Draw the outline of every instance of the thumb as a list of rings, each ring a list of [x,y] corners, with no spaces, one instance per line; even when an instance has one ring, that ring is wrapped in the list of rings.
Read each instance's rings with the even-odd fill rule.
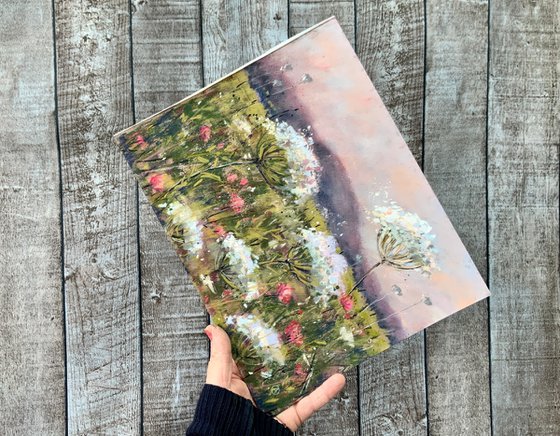
[[[217,326],[209,325],[204,330],[210,341],[210,359],[208,365],[207,372],[206,383],[225,388],[229,387],[231,381],[232,367],[232,360],[231,345],[229,337],[226,332]]]

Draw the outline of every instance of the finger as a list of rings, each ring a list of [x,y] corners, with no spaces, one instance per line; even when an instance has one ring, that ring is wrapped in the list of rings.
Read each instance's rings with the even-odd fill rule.
[[[232,374],[233,374],[237,376],[241,379],[242,378],[241,373],[235,361],[233,359],[232,362]]]
[[[230,390],[247,399],[251,401],[255,405],[256,405],[253,399],[248,387],[244,381],[240,371],[237,366],[236,362],[232,359],[232,374],[231,379]]]
[[[218,327],[210,325],[204,331],[209,338],[211,343],[210,348],[210,359],[208,365],[207,372],[206,383],[226,388],[228,388],[231,381],[232,363],[231,343],[227,333]]]
[[[293,406],[278,415],[277,419],[293,431],[295,432],[300,425],[305,421],[314,413],[321,408],[336,396],[341,391],[345,384],[345,379],[344,375],[337,373],[328,378],[325,382],[316,389]]]

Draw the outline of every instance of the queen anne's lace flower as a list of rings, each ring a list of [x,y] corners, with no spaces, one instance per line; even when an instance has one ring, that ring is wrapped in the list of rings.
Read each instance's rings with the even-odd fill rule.
[[[324,304],[333,296],[340,296],[346,292],[346,288],[343,281],[343,275],[349,267],[345,257],[337,252],[337,244],[336,240],[333,236],[317,230],[301,229],[301,241],[307,249],[311,258],[311,273],[316,282],[315,286],[311,287],[311,292],[314,297],[314,302],[320,302]]]
[[[246,140],[252,133],[253,127],[250,122],[246,119],[240,116],[235,116],[231,123],[231,127],[238,132],[238,134]]]
[[[183,232],[183,248],[191,255],[197,255],[203,246],[203,241],[202,226],[196,218],[190,208],[186,205],[177,201],[175,201],[166,206],[165,212],[169,218],[170,223],[180,228]]]
[[[241,276],[247,276],[253,273],[257,267],[255,260],[259,259],[254,256],[249,248],[242,239],[237,239],[233,234],[229,233],[222,241],[222,245],[227,252],[229,262],[233,269]]]
[[[414,213],[406,211],[393,202],[388,205],[376,207],[370,214],[370,219],[381,227],[378,232],[378,248],[383,261],[397,268],[404,269],[420,270],[423,274],[429,275],[432,269],[436,267],[436,250],[433,244],[435,237],[431,232],[431,226]]]
[[[245,301],[251,301],[256,299],[260,297],[260,293],[259,288],[257,283],[253,281],[247,281],[244,283],[244,287],[246,291],[245,296]]]
[[[312,138],[296,131],[292,126],[285,122],[275,122],[270,120],[266,120],[263,125],[268,132],[276,137],[277,145],[285,149],[290,175],[286,181],[286,189],[294,195],[298,203],[302,203],[308,198],[318,192],[319,188],[319,175],[320,167],[319,162],[312,150],[313,141]]]
[[[354,336],[351,331],[347,327],[343,326],[342,326],[339,331],[340,337],[343,341],[347,342],[350,346],[354,347]]]
[[[237,331],[249,339],[251,344],[264,358],[265,362],[276,362],[282,366],[285,362],[285,356],[282,347],[281,335],[275,330],[267,325],[263,320],[252,314],[243,314],[241,315],[231,315],[226,318],[226,324],[230,327],[235,327]]]
[[[228,233],[222,241],[222,246],[226,251],[229,264],[236,275],[239,284],[245,296],[245,301],[251,301],[257,299],[260,295],[258,283],[251,279],[251,275],[258,269],[258,257],[254,255],[242,239],[237,239],[233,234]]]

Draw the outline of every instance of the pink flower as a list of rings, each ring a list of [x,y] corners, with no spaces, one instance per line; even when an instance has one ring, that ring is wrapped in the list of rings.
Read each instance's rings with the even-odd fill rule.
[[[242,186],[246,186],[249,182],[247,178],[243,177],[239,182],[240,185]]]
[[[301,363],[296,363],[294,369],[294,375],[299,379],[305,379],[307,376],[307,370],[306,372]]]
[[[222,297],[227,298],[232,296],[233,295],[233,291],[230,289],[225,289],[222,293]]]
[[[222,237],[226,235],[226,233],[225,229],[221,226],[220,227],[219,225],[214,227],[214,231],[218,236]]]
[[[144,149],[146,148],[148,144],[147,143],[142,135],[137,135],[136,139],[136,143],[139,148]]]
[[[229,173],[226,178],[226,179],[228,183],[232,183],[236,181],[238,177],[237,174],[233,173]]]
[[[352,298],[347,294],[343,294],[339,299],[340,303],[344,310],[344,311],[348,312],[353,309],[354,302]]]
[[[199,130],[199,135],[202,141],[206,143],[207,142],[208,142],[211,136],[211,127],[207,125],[202,125]]]
[[[221,142],[217,144],[216,147],[218,149],[223,149],[225,145],[224,142]]]
[[[239,195],[235,193],[231,193],[230,196],[230,200],[229,204],[232,210],[237,214],[241,213],[244,210],[245,202]]]
[[[162,174],[154,174],[148,178],[148,181],[154,192],[162,192],[164,189],[164,179]]]
[[[284,304],[288,304],[291,300],[293,296],[293,294],[294,288],[288,284],[286,283],[279,283],[276,288],[279,301],[283,303]]]
[[[292,343],[297,346],[303,345],[303,337],[301,324],[297,320],[293,320],[285,327],[284,333],[288,339],[288,341]]]

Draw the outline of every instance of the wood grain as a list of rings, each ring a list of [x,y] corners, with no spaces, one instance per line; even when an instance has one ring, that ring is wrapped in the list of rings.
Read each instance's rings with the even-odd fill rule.
[[[335,399],[309,419],[297,433],[303,435],[341,436],[345,435],[352,436],[359,434],[359,414],[357,368],[346,374],[346,385],[342,393]],[[337,19],[351,43],[355,43],[355,26],[354,5],[353,1],[297,0],[289,0],[289,36],[292,36],[334,15]]]
[[[427,34],[424,168],[427,178],[482,274],[486,275],[486,145],[487,49],[487,2],[458,0],[449,1],[429,0],[427,4]],[[429,435],[475,434],[490,435],[490,393],[488,351],[488,311],[486,302],[481,302],[429,328],[426,333],[426,358],[427,362]]]
[[[280,0],[264,0],[256,2],[250,2],[239,0],[202,0],[202,34],[205,84],[209,84],[248,62],[286,39],[288,35],[287,2]]]
[[[104,434],[137,435],[140,430],[140,352],[136,222],[137,218],[135,186],[124,159],[111,140],[113,132],[130,124],[132,119],[129,40],[129,3],[124,0],[104,1],[86,0],[58,1],[54,2],[57,46],[59,121],[63,186],[64,268],[66,283],[68,430],[70,435],[99,435]]]
[[[482,303],[428,329],[425,341],[420,334],[359,366],[357,378],[351,377],[344,395],[310,420],[299,434],[340,435],[511,434],[556,435],[560,426],[560,384],[559,163],[560,125],[559,88],[560,10],[555,0],[425,0],[325,0],[270,0],[257,2],[216,0],[61,0],[26,3],[0,0],[0,123],[0,215],[3,219],[0,242],[0,434],[64,434],[96,435],[183,434],[204,380],[208,344],[199,332],[206,320],[197,296],[142,195],[139,219],[136,188],[128,168],[110,137],[117,130],[133,123],[133,108],[140,119],[238,67],[291,35],[329,16],[336,15],[419,162],[424,162],[428,177],[483,275],[488,273],[493,294],[489,308],[490,345],[484,329],[488,308]],[[55,95],[58,99],[62,192],[60,197]],[[424,122],[424,35],[426,39],[426,94]],[[56,39],[57,76],[54,72],[53,13]],[[487,151],[485,110],[488,83]],[[67,350],[67,389],[65,393],[65,345]],[[486,188],[488,193],[488,224],[485,215]],[[486,43],[490,45],[490,65],[486,58]]]
[[[56,133],[52,20],[51,1],[42,0],[27,4],[5,3],[0,11],[0,108],[0,204],[0,216],[2,224],[0,243],[0,392],[0,434],[64,434],[65,426],[64,351],[61,257],[60,204]]]
[[[488,134],[490,281],[493,292],[490,305],[491,337],[492,401],[494,435],[551,435],[558,434],[560,426],[560,362],[559,189],[560,101],[559,96],[560,8],[557,1],[517,1],[493,0],[491,4],[490,86]]]
[[[370,1],[360,0],[356,3],[357,29],[357,53],[369,74],[376,88],[418,162],[422,163],[422,149],[424,54],[424,11],[423,2],[418,0],[394,1]],[[359,367],[360,413],[362,435],[392,435],[396,434],[423,435],[427,433],[426,396],[424,366],[424,335],[420,333],[365,362]]]
[[[355,41],[355,6],[353,0],[289,0],[289,32],[291,36],[303,31],[312,26],[334,15],[345,33],[350,42],[354,45]]]
[[[144,195],[140,192],[140,259],[142,302],[143,397],[143,429],[145,435],[178,435],[184,432],[192,418],[198,397],[205,379],[207,352],[206,342],[202,332],[207,320],[198,292],[192,283]],[[200,38],[200,14],[198,0],[146,2],[133,2],[132,19],[132,35],[135,107],[137,119],[142,119],[182,99],[202,86],[202,68]]]

